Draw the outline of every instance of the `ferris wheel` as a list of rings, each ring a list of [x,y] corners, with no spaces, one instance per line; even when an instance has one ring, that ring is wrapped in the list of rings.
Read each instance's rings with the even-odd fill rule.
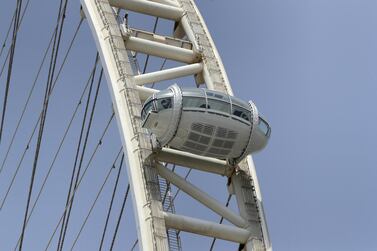
[[[184,246],[179,237],[179,232],[186,232],[239,243],[239,250],[272,250],[263,209],[262,199],[252,158],[250,154],[261,149],[266,145],[271,132],[270,126],[262,116],[253,102],[247,103],[233,96],[233,92],[217,50],[201,15],[193,0],[81,0],[83,13],[91,29],[107,80],[119,129],[125,155],[127,159],[128,176],[131,187],[139,250],[183,250]],[[228,208],[204,191],[206,184],[199,186],[193,185],[174,171],[175,165],[225,177],[228,193],[236,197],[238,212]],[[170,196],[170,184],[175,186],[232,224],[223,224],[191,216],[181,215],[175,212],[174,200]],[[140,13],[157,19],[152,33],[130,25],[128,12]],[[147,63],[150,57],[157,57],[166,62],[176,62],[174,67],[149,72],[139,67],[138,55],[144,55]],[[157,34],[156,28],[157,20],[170,20],[172,25],[171,35]],[[179,79],[192,76],[189,81],[185,81],[185,87]],[[168,88],[161,82],[170,81]]]

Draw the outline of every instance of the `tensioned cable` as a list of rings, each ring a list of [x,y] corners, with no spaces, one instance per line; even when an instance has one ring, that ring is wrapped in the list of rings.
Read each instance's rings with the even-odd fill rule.
[[[51,96],[53,90],[56,85],[61,72],[66,62],[66,60],[70,52],[74,42],[77,36],[79,29],[81,26],[82,20],[81,20],[70,43],[69,47],[66,53],[63,61],[56,78],[52,87],[51,93],[48,95]],[[13,176],[16,176],[25,156],[27,150],[29,149],[31,141],[35,133],[38,124],[40,120],[42,115],[42,110],[39,115],[38,119],[35,124],[31,135],[25,148],[21,158],[18,164],[15,172]],[[17,132],[17,129],[13,134],[11,143],[8,148],[7,151],[5,158],[2,163],[2,165],[0,169],[0,175],[3,170],[4,164],[5,166],[6,159],[8,155],[14,140],[14,138]],[[22,117],[20,117],[16,128],[18,128]],[[23,114],[26,109],[27,104],[26,103],[23,112]],[[38,75],[35,80],[36,83],[36,81],[38,77]],[[28,95],[31,96],[31,94]],[[1,211],[1,206],[0,209]]]
[[[2,65],[0,72],[0,77],[1,77],[3,73],[7,62],[10,54],[10,50],[9,49],[6,57]]]
[[[114,250],[113,249],[116,238],[120,224],[122,217],[126,201],[127,201],[128,196],[130,188],[130,184],[128,184],[127,188],[122,205],[121,209],[117,222],[116,226],[112,240],[111,247],[110,246],[110,251]]]
[[[59,29],[59,35],[55,34],[54,41],[53,49],[52,51],[49,72],[46,87],[44,100],[42,114],[40,121],[40,124],[35,153],[30,183],[28,195],[26,208],[24,216],[24,220],[22,228],[21,238],[20,240],[19,251],[22,251],[23,240],[30,203],[34,182],[35,176],[39,155],[41,145],[43,136],[45,122],[47,114],[48,107],[49,101],[49,94],[51,93],[51,89],[54,77],[54,73],[60,46],[60,44],[65,18],[66,9],[68,0],[66,0],[63,8],[63,12],[61,12],[61,8],[63,5],[63,0],[61,0],[60,3],[58,15],[56,28]]]
[[[75,182],[74,187],[76,187],[82,166],[83,161],[88,140],[90,134],[90,130],[91,128],[97,101],[99,91],[102,80],[103,73],[103,69],[101,69],[100,75],[98,81],[96,92],[89,120],[88,126],[85,137],[83,148],[81,154],[80,162],[78,167],[77,174]],[[60,250],[62,250],[68,226],[71,213],[74,200],[74,195],[73,193],[71,203],[70,203],[67,217],[65,227],[64,225],[64,230],[63,235],[61,241],[61,246]]]
[[[15,137],[18,131],[19,127],[24,115],[28,105],[33,92],[38,79],[43,65],[50,46],[51,46],[54,35],[56,32],[56,30],[53,31],[48,47],[45,52],[43,59],[40,65],[36,76],[31,89],[29,92],[28,97],[18,121],[17,124],[16,128],[13,134],[9,145],[7,149],[6,154],[2,162],[2,164],[0,168],[0,174],[1,174],[10,151],[12,146],[14,142]],[[66,62],[68,56],[72,48],[74,42],[77,36],[81,26],[83,19],[80,19],[79,23],[76,28],[73,38],[72,38],[59,70],[52,87],[51,93],[53,91],[62,71],[63,68]]]
[[[81,177],[76,190],[78,190],[80,184],[91,164],[91,163],[95,156],[99,148],[102,144],[103,143],[103,139],[109,127],[114,116],[114,112],[113,111],[107,123],[105,128],[102,133],[94,150],[93,151],[89,160]],[[49,246],[52,239],[55,234],[58,227],[59,226],[62,219],[63,215],[62,215],[57,226],[56,227],[53,234],[50,239],[49,242],[48,246]],[[41,194],[46,182],[48,177],[46,176],[45,178],[42,186],[37,197],[38,200],[40,195]],[[29,221],[32,215],[33,210],[36,205],[38,201],[36,200],[30,213],[28,220]],[[20,236],[19,238],[13,251],[15,251],[16,250],[18,246],[20,241]],[[74,189],[73,193],[77,192]],[[64,209],[67,210],[68,206]]]
[[[72,251],[76,244],[87,222],[97,202],[99,197],[102,192],[105,185],[111,173],[115,168],[115,163],[117,160],[119,156],[122,151],[122,148],[121,148],[107,175],[99,191],[96,196],[95,200],[94,200],[90,209],[86,216],[84,221],[81,226],[79,231],[75,238],[73,243],[70,249]],[[123,155],[122,156],[121,164],[123,161]],[[120,164],[119,170],[120,170],[121,169],[121,165]],[[118,172],[119,174],[120,172],[118,171]]]
[[[133,251],[136,246],[138,243],[138,239],[136,240],[135,241],[130,251]]]
[[[209,251],[212,251],[215,243],[217,239],[218,238],[214,237],[211,243],[211,245]],[[225,206],[228,207],[232,196],[232,194],[230,194],[229,193],[228,198],[226,202]],[[219,224],[223,224],[222,223],[224,219],[224,217],[221,217],[220,222],[219,220]]]
[[[16,9],[14,12],[10,23],[5,37],[0,50],[0,58],[1,58],[3,51],[6,46],[6,42],[8,39],[10,32],[12,26],[15,19],[16,13]]]
[[[18,29],[20,21],[20,17],[22,5],[22,0],[17,0],[16,7],[15,16],[13,24],[13,28],[12,41],[10,49],[10,53],[8,67],[8,71],[6,80],[4,97],[3,101],[2,114],[0,126],[0,142],[1,142],[4,123],[8,97],[10,84],[11,80],[12,71],[16,45]]]
[[[107,229],[108,223],[112,209],[113,204],[117,189],[120,175],[122,169],[124,158],[124,152],[123,155],[122,155],[119,167],[118,172],[114,186],[112,195],[106,219],[103,231],[102,236],[100,243],[99,251],[103,250],[102,249],[103,244]]]
[[[67,207],[71,193],[72,186],[74,179],[76,171],[76,167],[79,154],[81,146],[82,139],[85,127],[86,120],[88,111],[89,109],[90,99],[94,82],[96,70],[96,67],[99,57],[98,51],[96,54],[95,63],[93,70],[93,74],[90,81],[90,87],[88,95],[84,114],[79,138],[78,144],[75,157],[72,173],[70,181],[69,189],[67,194],[66,203],[65,207]],[[61,239],[62,237],[65,224],[66,217],[66,213],[64,213],[63,219],[63,223],[62,223],[58,241],[57,249],[58,251],[61,244]]]
[[[2,162],[2,164],[0,168],[0,175],[3,169],[10,150],[12,146],[16,135],[18,130],[21,123],[21,121],[25,113],[26,109],[28,105],[33,92],[38,79],[47,55],[52,43],[55,32],[52,35],[48,45],[46,49],[45,50],[43,58],[38,69],[38,71],[31,88],[29,92],[27,100],[23,108],[21,115],[19,119],[15,130],[12,136],[10,143],[8,147],[4,158]]]
[[[103,139],[114,117],[115,113],[113,111],[107,123],[106,127],[101,136],[85,168],[82,175],[81,175],[80,179],[76,188],[77,189],[73,191],[72,195],[74,195],[78,189],[84,177],[88,170],[93,159],[99,148],[102,144],[103,143]],[[63,218],[63,216],[64,212],[69,208],[67,207],[66,207],[63,212],[51,236],[46,246],[45,251],[47,251],[56,232]],[[72,196],[71,198],[70,202],[72,200]]]
[[[10,53],[10,49],[9,49],[5,60],[1,68],[0,73],[0,77],[1,77],[5,68],[6,62],[8,60]],[[28,6],[29,6],[29,4],[30,0],[28,0],[25,6],[20,22],[19,27],[19,29],[21,25],[25,14]]]
[[[177,191],[172,199],[172,202],[170,203],[168,208],[167,209],[168,211],[175,200],[181,190],[182,189],[178,188]],[[184,178],[184,180],[187,180],[188,176],[189,176],[192,170],[190,167]]]
[[[162,204],[164,205],[166,199],[169,191],[171,190],[171,183],[167,180],[165,178],[167,185],[167,187],[162,200]],[[173,172],[175,171],[176,165],[177,164],[173,164],[172,171]],[[165,167],[167,167],[167,164],[165,164]]]
[[[145,62],[143,69],[142,75],[143,74],[145,74],[147,67],[150,55],[148,54],[147,54]],[[160,18],[156,17],[153,29],[153,33],[157,32],[156,31],[159,19]]]
[[[42,186],[38,194],[30,212],[27,222],[28,222],[30,217],[39,198],[41,193],[53,167],[58,156],[60,152],[62,146],[69,131],[73,121],[78,111],[78,109],[82,103],[82,100],[90,82],[90,79],[93,75],[94,70],[93,69],[88,80],[86,83],[84,88],[81,94],[80,98],[72,115],[68,125],[63,136],[63,137],[55,154],[52,162],[42,184]],[[6,194],[3,199],[1,204],[0,209],[3,207],[6,201],[8,195],[10,191],[19,169],[20,165],[18,165],[15,173],[12,178],[12,180],[9,186],[8,187]]]
[[[162,71],[167,61],[167,59],[166,57],[163,61],[163,62],[159,70],[161,71],[161,69]],[[151,88],[153,88],[156,82],[153,82],[151,86]]]
[[[80,20],[80,22],[76,29],[75,33],[71,41],[66,53],[63,61],[61,65],[58,73],[56,77],[50,93],[49,96],[50,97],[56,85],[63,68],[65,66],[68,55],[69,55],[72,48],[74,42],[77,36],[79,30],[81,26],[82,20]],[[33,137],[36,131],[36,129],[40,120],[42,115],[42,110],[39,115],[38,119],[35,124],[31,135],[29,138],[28,143],[27,143],[21,158],[14,173],[13,178],[14,179],[17,174],[25,156],[27,151],[30,147],[30,144]],[[16,130],[12,136],[12,140],[11,143],[8,148],[7,151],[6,155],[2,163],[2,165],[0,169],[0,175],[3,170],[3,168],[7,159],[7,157],[12,146],[17,130]],[[22,117],[20,117],[18,122],[17,129],[19,126],[19,124],[22,119]],[[23,112],[23,114],[26,109],[27,104],[26,103]],[[36,81],[38,77],[37,75],[36,79]],[[0,207],[1,211],[2,207]],[[31,96],[31,94],[28,95]]]
[[[6,45],[6,43],[8,39],[10,31],[11,28],[13,23],[16,16],[16,11],[14,11],[11,23],[9,25],[8,31],[6,36],[1,47],[0,56],[0,58]],[[26,11],[29,6],[29,4],[30,0],[27,0],[24,10],[23,9],[22,13],[19,25],[18,24],[18,29],[20,29],[20,27],[24,18]],[[9,54],[10,50],[8,50],[7,56],[5,60],[5,62],[6,62],[9,56]],[[2,75],[1,73],[0,76]]]

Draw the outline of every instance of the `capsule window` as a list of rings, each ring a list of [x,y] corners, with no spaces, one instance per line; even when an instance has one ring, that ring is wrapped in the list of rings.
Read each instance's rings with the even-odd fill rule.
[[[260,116],[259,119],[258,126],[260,130],[261,130],[264,135],[269,136],[270,130],[269,126],[265,120],[263,120]]]
[[[206,108],[206,100],[204,98],[192,97],[183,97],[183,108]]]
[[[212,99],[208,99],[208,109],[220,111],[229,114],[230,112],[230,104],[226,102],[221,101]]]
[[[250,121],[251,119],[251,115],[250,111],[236,105],[233,105],[232,108],[232,113],[233,115],[241,118],[247,121]]]
[[[167,109],[172,108],[172,99],[170,98],[161,98],[163,99],[158,99],[157,102],[157,110],[159,111]]]
[[[226,94],[225,96],[221,94],[212,92],[210,91],[206,91],[207,97],[208,97],[212,98],[211,97],[224,100],[229,101],[229,98]]]
[[[232,104],[235,105],[239,106],[244,107],[244,108],[249,106],[247,103],[242,100],[239,99],[235,97],[231,97]]]
[[[146,105],[144,105],[142,112],[142,120],[144,120],[147,115],[153,108],[153,101],[149,101]]]

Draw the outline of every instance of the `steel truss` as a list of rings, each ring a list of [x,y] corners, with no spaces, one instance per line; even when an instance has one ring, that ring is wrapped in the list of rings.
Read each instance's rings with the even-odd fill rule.
[[[179,242],[173,245],[169,238],[168,228],[227,240],[242,244],[247,251],[262,250],[272,250],[268,234],[262,203],[262,199],[252,158],[248,156],[235,167],[224,161],[166,148],[156,151],[146,129],[142,128],[140,115],[142,102],[157,90],[143,87],[144,84],[168,80],[194,74],[197,86],[205,83],[207,88],[233,95],[232,90],[224,68],[211,36],[193,0],[81,0],[84,14],[91,28],[106,76],[111,95],[125,154],[128,161],[128,173],[132,191],[134,213],[136,220],[140,250],[166,250],[181,249]],[[229,177],[228,191],[236,196],[239,214],[222,205],[208,194],[165,167],[163,163],[170,163]],[[168,189],[160,187],[159,176],[165,179],[233,224],[235,226],[228,226],[200,219],[175,214],[171,209],[167,211],[160,191]],[[175,21],[175,30],[171,37],[163,36],[145,31],[129,28],[126,24],[117,22],[115,9],[118,8]],[[135,70],[134,63],[129,56],[136,52],[173,60],[188,64],[174,68],[142,74]]]

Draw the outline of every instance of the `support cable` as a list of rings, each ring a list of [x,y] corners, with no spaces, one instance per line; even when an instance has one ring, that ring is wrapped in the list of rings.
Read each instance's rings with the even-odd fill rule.
[[[97,101],[99,91],[102,80],[103,73],[103,69],[101,69],[100,75],[98,80],[97,87],[91,112],[89,120],[88,126],[85,137],[83,148],[81,153],[80,162],[78,168],[75,182],[74,186],[74,190],[77,186],[77,185],[79,178],[86,149],[91,128]],[[69,208],[63,233],[61,240],[60,250],[64,249],[63,248],[65,238],[68,226],[74,200],[74,194],[72,194],[72,200],[69,206]]]
[[[82,103],[82,100],[86,91],[88,88],[90,82],[90,78],[89,78],[81,94],[80,98],[72,115],[67,127],[61,140],[58,148],[51,163],[46,175],[45,176],[43,180],[42,185],[34,202],[29,214],[26,222],[26,226],[27,226],[37,204],[46,184],[48,179],[50,176],[53,167],[63,145],[67,135],[70,129],[74,119],[75,118],[79,108]],[[93,75],[93,71],[92,70],[91,76]]]
[[[88,213],[85,218],[84,222],[83,222],[77,235],[70,249],[72,251],[76,244],[87,222],[92,212],[105,185],[111,173],[115,168],[115,163],[119,156],[121,152],[122,151],[119,151],[117,156],[110,169],[99,191],[96,196],[95,200],[94,200],[90,209]],[[122,157],[121,164],[119,168],[118,174],[119,174],[121,169],[124,155],[123,153]]]
[[[171,183],[167,180],[165,179],[167,186],[166,190],[162,199],[162,204],[163,206],[165,202],[168,195],[169,191],[171,191]],[[172,171],[173,172],[175,171],[176,165],[177,164],[173,164]],[[165,166],[166,168],[168,165],[168,163],[166,163]],[[170,209],[170,206],[169,207]]]
[[[102,146],[103,142],[103,139],[114,117],[115,113],[113,111],[102,134],[85,168],[80,178],[77,186],[75,190],[74,189],[72,195],[76,195],[75,194],[80,186],[80,185],[88,170],[92,161],[94,158],[100,146]],[[59,226],[62,221],[63,217],[63,215],[68,209],[68,207],[66,207],[63,212],[57,224],[56,225],[54,230],[46,246],[45,251],[47,251],[50,245],[52,240],[54,237]],[[72,197],[71,197],[70,202],[71,204],[72,198]]]
[[[10,23],[5,37],[0,50],[0,59],[1,57],[3,52],[5,47],[6,47],[6,43],[8,39],[10,32],[11,29],[14,21],[15,19],[16,13],[16,9],[14,12]]]
[[[13,23],[16,16],[16,11],[14,11],[11,23],[9,25],[8,32],[7,30],[7,35],[6,35],[2,45],[1,47],[0,54],[0,58],[6,45],[6,43],[8,39],[10,31],[11,28]],[[29,6],[30,0],[27,0],[24,10],[23,9],[22,13],[19,25],[18,24],[18,28],[17,32],[20,29],[22,22],[24,19],[25,14]],[[6,56],[5,62],[6,62],[9,56],[10,50],[8,50],[7,57]],[[0,77],[2,74],[3,73],[0,73]]]
[[[124,209],[126,201],[127,201],[128,196],[130,188],[130,185],[128,184],[124,199],[122,205],[120,213],[118,218],[117,223],[112,240],[111,247],[110,246],[110,251],[114,250],[113,249],[117,234],[120,224]]]
[[[91,163],[95,156],[100,146],[102,145],[103,139],[109,127],[114,116],[114,113],[112,113],[107,123],[105,128],[102,133],[100,139],[99,137],[98,143],[91,156],[89,160],[81,177],[76,190],[78,189],[80,184],[91,164]],[[36,200],[30,213],[28,220],[29,221],[32,215],[34,209],[46,183],[48,178],[48,176],[45,176],[45,178],[43,182],[43,184],[39,192]],[[54,233],[50,240],[48,245],[49,245],[62,219],[62,217],[61,217],[59,222],[55,229]],[[20,236],[13,251],[17,251],[16,250],[20,242]],[[49,170],[48,174],[49,176],[50,171]],[[64,209],[67,210],[68,207]]]
[[[130,251],[133,251],[138,243],[138,239],[136,239]]]
[[[167,61],[167,58],[164,58],[163,62],[159,70],[159,71],[163,70],[164,67]],[[151,86],[151,88],[155,88],[154,87],[156,83],[157,82],[153,82]]]
[[[65,207],[67,207],[71,195],[71,191],[76,172],[77,163],[80,150],[83,136],[85,128],[87,116],[89,108],[91,95],[95,77],[97,63],[98,63],[99,54],[97,52],[96,54],[95,63],[93,69],[93,73],[91,77],[90,84],[90,86],[88,94],[84,113],[82,121],[81,129],[77,147],[74,163],[71,176],[69,188],[67,195]],[[61,244],[61,240],[63,233],[66,218],[66,214],[64,213],[63,219],[63,223],[62,223],[58,241],[57,249],[58,251]]]
[[[10,54],[10,50],[9,49],[6,57],[2,65],[0,72],[0,78],[2,76],[7,62],[9,58]]]
[[[50,50],[53,39],[55,33],[53,33],[51,37],[48,45],[46,49],[45,50],[42,61],[39,66],[38,71],[31,88],[29,92],[28,97],[25,103],[20,117],[17,123],[16,129],[15,130],[12,136],[10,143],[8,147],[4,158],[1,165],[0,170],[0,175],[3,170],[4,166],[9,154],[11,148],[14,142],[15,137],[17,133],[23,117],[30,100],[36,84],[43,66],[49,50]]]
[[[69,123],[66,129],[63,137],[56,152],[52,162],[45,178],[41,189],[44,187],[44,184],[49,175],[58,155],[70,128],[80,106],[85,93],[88,88],[90,82],[89,78],[84,89],[81,94],[80,98],[72,115]],[[1,203],[0,209],[3,207],[5,202],[12,187],[14,181],[18,172],[20,166],[20,162],[17,167],[16,171],[12,178],[10,185],[9,185],[6,193]],[[27,222],[28,222],[34,208],[36,202],[37,202],[41,192],[42,191],[40,190],[36,199],[36,201],[33,206],[28,218]],[[91,74],[90,75],[90,79],[92,75],[93,77],[93,70]],[[30,137],[29,142],[30,144],[31,139]],[[24,154],[26,153],[25,151]]]
[[[214,237],[211,243],[211,245],[209,251],[212,251],[214,247],[214,245],[217,239],[218,238]],[[227,201],[225,205],[227,207],[228,207],[232,196],[232,194],[229,194],[228,197]],[[219,220],[219,224],[223,224],[222,223],[224,219],[224,217],[221,217],[220,222]]]
[[[66,63],[68,57],[70,53],[81,26],[83,19],[80,19],[79,23],[75,31],[73,38],[72,38],[61,65],[55,79],[50,93],[49,96],[50,97],[59,79],[61,73]],[[29,101],[30,97],[32,94],[32,90],[29,92],[28,101],[25,103],[22,114],[18,121],[15,132],[12,136],[12,139],[10,144],[7,149],[7,151],[5,157],[2,162],[2,164],[0,170],[0,174],[1,174],[8,156],[10,150],[12,146],[14,141],[14,137],[15,137],[18,131],[19,124],[20,124],[24,114]],[[33,86],[34,86],[39,77],[41,70],[42,64],[39,68],[38,72],[33,83]],[[51,46],[52,40],[57,31],[55,28],[52,34],[49,46]],[[38,124],[41,117],[42,111],[39,115],[38,121],[35,123]],[[49,51],[46,49],[45,54]],[[1,72],[0,75],[1,77]],[[33,89],[34,87],[31,88]]]
[[[166,209],[169,210],[176,198],[181,190],[182,189],[178,188],[177,191],[172,199],[172,202],[170,203],[168,208]],[[191,167],[186,174],[184,178],[184,180],[187,180],[188,176],[189,176],[192,170]]]
[[[16,169],[13,175],[12,182],[11,182],[13,185],[13,182],[17,175],[25,156],[27,151],[29,150],[31,141],[36,131],[36,129],[42,116],[42,111],[41,111],[37,120],[33,128],[33,130],[31,136],[30,136],[23,153],[20,160],[19,161]],[[67,57],[70,53],[71,49],[76,38],[80,27],[82,22],[81,20],[72,39],[66,53],[63,61],[61,65],[58,73],[53,84],[51,91],[49,94],[49,98],[50,97],[56,85],[63,68],[65,66]],[[21,123],[22,117],[25,112],[28,102],[26,102],[24,108],[23,113],[19,119],[18,124],[14,133],[12,136],[12,140],[9,146],[8,147],[7,152],[4,159],[3,160],[2,165],[0,169],[0,175],[3,170],[5,164],[10,150],[14,141],[15,136],[16,136],[19,125]],[[38,77],[40,70],[39,71],[36,77],[35,81],[35,83],[38,78]],[[0,208],[1,211],[3,205],[3,203]],[[31,93],[29,93],[29,98],[31,95]]]
[[[143,69],[142,75],[143,74],[145,74],[147,67],[150,55],[148,54],[147,54],[145,62]],[[156,31],[159,19],[160,18],[156,17],[153,29],[153,33],[157,32]]]
[[[51,57],[50,67],[46,87],[42,115],[40,120],[39,135],[38,133],[37,144],[34,159],[30,183],[26,207],[22,229],[19,250],[20,251],[22,250],[23,241],[28,213],[34,182],[37,164],[43,136],[45,122],[48,108],[49,100],[49,94],[51,93],[51,89],[54,77],[54,73],[59,50],[62,32],[65,18],[65,14],[68,0],[66,0],[63,8],[63,12],[60,11],[62,6],[63,0],[61,0],[60,3],[57,25],[56,28],[60,27],[59,28],[59,35],[55,34],[53,50]],[[57,43],[55,48],[55,42]],[[60,15],[62,12],[62,16]]]
[[[119,179],[123,164],[124,158],[124,152],[123,155],[122,155],[119,167],[118,172],[115,183],[111,199],[107,215],[104,227],[100,244],[99,251],[103,250],[102,249],[103,244],[107,229],[108,223],[112,209],[113,204],[114,200],[118,185]]]
[[[0,126],[0,141],[1,143],[3,129],[3,125],[4,123],[8,97],[11,78],[12,73],[15,50],[17,38],[18,29],[20,21],[20,17],[22,5],[22,0],[17,0],[16,7],[15,16],[13,24],[13,28],[12,41],[10,49],[10,54],[8,64],[8,70],[5,88],[5,90],[3,102],[2,114]]]

